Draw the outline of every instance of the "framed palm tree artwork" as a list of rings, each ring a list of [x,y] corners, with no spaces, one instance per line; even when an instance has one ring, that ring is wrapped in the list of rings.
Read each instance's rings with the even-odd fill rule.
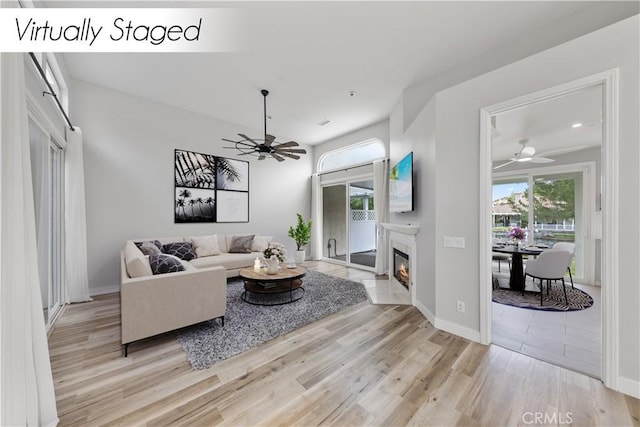
[[[249,162],[189,151],[176,149],[175,154],[174,181],[174,223],[209,222],[249,222]]]

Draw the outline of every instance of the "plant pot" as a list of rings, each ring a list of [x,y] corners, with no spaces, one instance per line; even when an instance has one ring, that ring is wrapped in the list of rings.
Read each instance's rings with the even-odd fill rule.
[[[294,251],[294,259],[297,264],[300,264],[304,262],[305,258],[305,250]]]

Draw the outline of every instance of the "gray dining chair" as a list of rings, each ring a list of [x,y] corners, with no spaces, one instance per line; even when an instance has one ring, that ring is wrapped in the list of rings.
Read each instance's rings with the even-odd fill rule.
[[[568,301],[564,277],[567,267],[570,266],[573,256],[570,252],[558,250],[549,250],[541,253],[537,258],[529,260],[526,265],[525,274],[525,281],[527,276],[532,277],[535,284],[535,279],[540,279],[540,304],[543,305],[543,281],[547,282],[547,293],[549,293],[549,288],[551,285],[551,281],[562,280],[565,302],[568,306]]]
[[[555,250],[566,251],[572,254],[572,260],[575,252],[575,243],[567,242],[556,242],[551,249],[551,250]],[[571,261],[570,263],[567,269],[568,269],[570,279],[572,288],[574,288],[574,285],[572,277],[571,268]]]
[[[506,254],[492,252],[492,261],[498,261],[498,272],[502,271],[501,270],[501,262],[503,261],[507,261],[509,266],[509,270],[511,270],[511,258],[510,256]]]

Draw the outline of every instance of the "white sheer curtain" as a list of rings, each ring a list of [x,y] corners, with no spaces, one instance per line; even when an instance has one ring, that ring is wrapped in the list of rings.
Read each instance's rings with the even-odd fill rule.
[[[69,131],[65,153],[65,253],[66,275],[66,303],[91,301],[89,291],[87,265],[86,208],[83,157],[83,146],[82,131],[76,127],[74,131]]]
[[[311,232],[311,249],[310,247],[311,255],[313,260],[318,260],[322,259],[322,227],[323,225],[322,221],[323,217],[322,210],[322,200],[321,193],[322,189],[320,185],[319,175],[317,173],[312,175],[311,183],[312,187],[311,216],[313,222],[313,226]]]
[[[0,425],[50,426],[58,423],[56,405],[42,305],[38,273],[34,207],[28,134],[25,83],[24,55],[1,53],[0,59],[0,231]]]
[[[374,182],[374,210],[377,233],[377,249],[375,263],[375,272],[379,275],[385,274],[387,268],[388,258],[388,251],[386,235],[386,230],[380,225],[388,221],[388,185],[389,163],[385,160],[377,160],[373,162]]]

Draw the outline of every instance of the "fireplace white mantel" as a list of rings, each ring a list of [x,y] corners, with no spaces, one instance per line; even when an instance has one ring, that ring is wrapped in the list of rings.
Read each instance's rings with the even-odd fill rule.
[[[412,305],[416,305],[416,290],[417,278],[416,274],[417,270],[417,263],[416,236],[419,231],[419,225],[413,224],[403,224],[381,223],[382,227],[389,232],[388,239],[388,254],[389,280],[399,283],[393,274],[393,250],[394,248],[409,255],[409,291]]]
[[[416,235],[419,231],[419,225],[411,224],[403,224],[381,223],[382,227],[388,230],[393,231],[404,234],[411,235]]]

